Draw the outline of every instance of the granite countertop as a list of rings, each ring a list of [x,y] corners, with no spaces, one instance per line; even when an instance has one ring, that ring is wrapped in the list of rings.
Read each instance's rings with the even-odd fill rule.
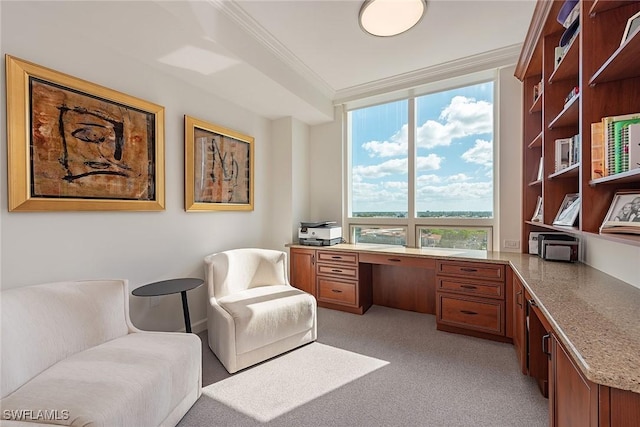
[[[418,248],[373,244],[339,244],[327,247],[291,246],[324,250],[340,250],[443,259],[471,260],[509,264],[527,289],[585,376],[594,383],[640,393],[640,289],[585,264],[547,261],[533,255],[514,253],[434,248]]]

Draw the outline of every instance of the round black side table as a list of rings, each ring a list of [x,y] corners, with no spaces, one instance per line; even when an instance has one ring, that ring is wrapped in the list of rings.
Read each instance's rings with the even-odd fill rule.
[[[180,292],[181,294],[183,311],[185,323],[185,328],[187,333],[192,333],[190,322],[189,312],[186,292],[196,288],[204,283],[204,279],[194,278],[179,278],[155,282],[145,285],[133,290],[132,293],[135,296],[146,297],[167,295]]]

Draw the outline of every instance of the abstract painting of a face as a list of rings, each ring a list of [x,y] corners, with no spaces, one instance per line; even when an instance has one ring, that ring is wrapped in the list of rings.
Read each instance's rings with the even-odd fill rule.
[[[30,78],[30,92],[32,109],[31,124],[31,197],[97,198],[127,200],[151,200],[155,199],[154,176],[155,125],[153,114],[83,93],[35,78]]]

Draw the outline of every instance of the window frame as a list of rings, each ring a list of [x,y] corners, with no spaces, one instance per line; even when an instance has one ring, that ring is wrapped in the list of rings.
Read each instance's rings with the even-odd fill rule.
[[[499,69],[493,69],[430,83],[402,91],[379,95],[368,99],[361,99],[348,102],[343,105],[343,150],[343,186],[343,222],[345,231],[348,230],[347,242],[352,243],[352,226],[406,227],[407,247],[419,248],[420,239],[418,238],[420,227],[446,228],[462,228],[467,229],[478,228],[491,230],[487,244],[487,250],[492,252],[499,235],[499,215],[498,208],[500,204],[499,179],[499,148],[500,144],[499,131]],[[421,218],[416,216],[415,188],[416,180],[415,162],[417,154],[415,137],[416,129],[416,99],[422,96],[468,86],[479,84],[493,82],[493,167],[492,171],[493,199],[493,217],[472,219],[468,218]],[[352,217],[352,168],[351,123],[348,116],[351,111],[401,100],[406,100],[408,104],[408,212],[407,218],[367,217]]]

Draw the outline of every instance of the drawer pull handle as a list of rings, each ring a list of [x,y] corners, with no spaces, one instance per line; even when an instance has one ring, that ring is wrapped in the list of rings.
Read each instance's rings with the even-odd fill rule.
[[[401,262],[401,259],[393,258],[388,258],[388,261],[395,262]]]
[[[333,256],[330,258],[335,259],[342,259],[342,256]]]
[[[460,285],[461,288],[470,289],[477,289],[477,287],[472,285]]]
[[[467,310],[460,310],[461,313],[471,315],[476,315],[479,313],[471,311]]]
[[[520,307],[522,308],[523,306],[523,304],[521,300],[522,294],[523,293],[522,291],[518,291],[516,294],[516,304]]]
[[[338,273],[342,273],[342,270],[338,269],[333,269],[330,271]]]
[[[467,272],[477,272],[477,269],[473,268],[463,267],[459,269],[462,271]]]
[[[342,291],[340,290],[334,289],[330,290],[335,293],[342,293]]]
[[[548,356],[549,358],[551,355],[551,351],[550,353],[548,342],[549,344],[550,338],[550,334],[547,334],[542,337],[542,352]]]

